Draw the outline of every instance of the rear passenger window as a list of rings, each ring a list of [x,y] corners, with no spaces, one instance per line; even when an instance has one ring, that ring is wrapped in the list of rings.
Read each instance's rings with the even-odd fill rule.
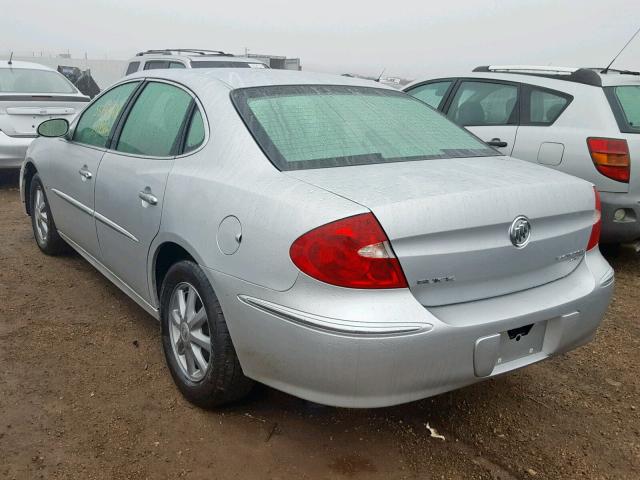
[[[570,100],[565,96],[544,90],[535,89],[531,89],[529,100],[529,122],[533,124],[548,125],[552,124],[559,116]]]
[[[407,93],[424,102],[436,109],[438,108],[452,83],[452,81],[444,81],[440,82],[435,82],[419,86],[408,91]]]
[[[185,65],[179,62],[169,62],[169,67],[167,68],[174,69],[182,69],[186,68]]]
[[[116,149],[122,152],[140,155],[165,157],[176,154],[179,142],[178,135],[192,100],[191,96],[183,90],[172,85],[156,82],[151,82],[144,89],[135,102],[128,115],[121,132]]]
[[[613,92],[616,102],[613,103],[614,109],[614,113],[621,112],[621,115],[616,115],[621,127],[621,131],[631,133],[635,133],[640,132],[640,86],[633,85],[623,86],[613,87],[608,90]]]
[[[139,67],[140,63],[141,62],[130,62],[127,69],[125,75],[128,75],[137,71]]]
[[[114,124],[124,106],[131,94],[139,84],[139,82],[130,82],[114,88],[104,94],[93,103],[89,105],[78,122],[73,135],[73,141],[84,144],[100,147],[105,147]]]
[[[510,125],[517,123],[517,110],[518,88],[510,84],[494,83],[471,81],[463,81],[458,89],[450,107],[447,116],[459,125],[466,126]]]
[[[144,70],[160,69],[164,69],[169,68],[169,62],[167,61],[147,61],[144,66]]]
[[[185,153],[196,149],[204,142],[205,136],[204,124],[202,116],[199,110],[197,108],[193,114],[189,127],[186,139],[184,151]]]

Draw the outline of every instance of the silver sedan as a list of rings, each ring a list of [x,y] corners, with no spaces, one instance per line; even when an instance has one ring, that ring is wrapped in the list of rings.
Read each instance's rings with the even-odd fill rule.
[[[379,407],[420,399],[508,372],[577,347],[592,339],[612,296],[614,273],[599,251],[600,203],[592,185],[584,180],[502,155],[415,98],[375,83],[344,77],[272,70],[208,70],[144,71],[126,78],[97,97],[70,126],[62,119],[42,123],[21,170],[21,190],[39,248],[48,255],[73,248],[161,323],[163,346],[169,370],[182,393],[195,404],[210,407],[242,398],[256,381],[315,402],[346,407]]]

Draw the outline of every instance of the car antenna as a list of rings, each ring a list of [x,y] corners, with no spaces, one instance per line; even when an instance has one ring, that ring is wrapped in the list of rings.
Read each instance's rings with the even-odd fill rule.
[[[383,69],[380,74],[376,80],[376,82],[378,82],[379,83],[382,77],[382,76],[386,70],[386,68],[383,68]]]
[[[10,56],[8,61],[8,65],[12,65],[13,50],[12,52],[11,50]]]
[[[616,60],[619,56],[621,54],[640,32],[640,28],[638,28],[638,29],[624,46],[612,60],[608,65],[607,67],[603,69],[600,73],[604,74],[608,73],[608,71],[612,65]]]

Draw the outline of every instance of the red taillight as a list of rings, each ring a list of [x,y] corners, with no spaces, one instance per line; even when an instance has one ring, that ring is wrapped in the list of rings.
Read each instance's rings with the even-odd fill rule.
[[[628,145],[626,140],[605,138],[592,138],[587,139],[589,150],[596,169],[601,173],[607,177],[620,182],[628,183],[630,176],[630,157]]]
[[[600,239],[602,219],[601,218],[601,203],[600,194],[594,186],[595,200],[595,215],[594,222],[588,244],[587,251],[588,251],[594,248],[598,245]]]
[[[397,288],[407,288],[407,282],[399,262],[391,250],[387,236],[373,214],[367,213],[346,218],[322,226],[308,232],[297,239],[290,248],[290,256],[295,265],[304,273],[316,279],[330,284],[344,287],[370,289]]]

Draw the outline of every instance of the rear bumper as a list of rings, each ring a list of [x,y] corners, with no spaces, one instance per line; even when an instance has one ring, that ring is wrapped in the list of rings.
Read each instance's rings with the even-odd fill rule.
[[[34,139],[33,137],[11,137],[0,131],[0,169],[19,169],[24,159],[28,147]]]
[[[577,347],[592,339],[609,303],[613,288],[613,271],[597,250],[591,251],[571,275],[541,287],[490,299],[425,310],[407,289],[391,291],[361,291],[325,286],[302,275],[289,291],[277,293],[210,270],[207,272],[221,302],[242,367],[246,375],[270,386],[315,402],[344,407],[382,407],[416,400],[454,389],[516,369]],[[532,348],[514,356],[514,343],[504,344],[507,331],[532,324]]]
[[[626,243],[640,240],[640,195],[629,193],[619,193],[601,192],[602,206],[602,220],[603,218],[601,241],[603,243]],[[626,218],[622,221],[614,221],[614,212],[619,209],[624,209],[627,214]]]

